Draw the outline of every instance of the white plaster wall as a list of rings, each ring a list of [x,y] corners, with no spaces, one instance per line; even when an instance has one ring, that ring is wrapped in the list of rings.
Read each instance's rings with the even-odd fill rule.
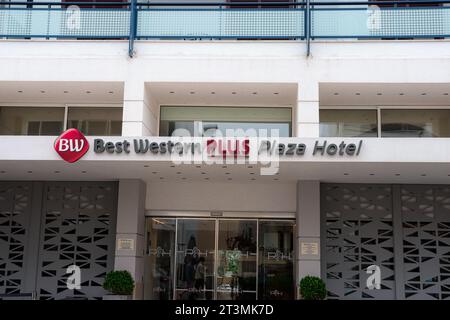
[[[290,183],[267,184],[231,183],[176,182],[156,182],[147,184],[146,210],[180,210],[193,211],[197,210],[206,211],[212,211],[216,210],[229,211],[278,212],[296,212],[296,183]]]

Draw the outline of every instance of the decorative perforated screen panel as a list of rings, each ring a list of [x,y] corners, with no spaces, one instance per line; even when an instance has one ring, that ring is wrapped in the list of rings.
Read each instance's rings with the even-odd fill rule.
[[[70,296],[99,299],[105,294],[102,285],[105,274],[113,268],[117,189],[115,183],[77,182],[64,183],[60,182],[49,182],[44,184],[40,249],[37,286],[39,290],[37,295],[41,299],[60,299]],[[81,268],[81,284],[82,290],[68,290],[66,268],[74,263]]]
[[[369,185],[347,184],[323,184],[321,190],[322,240],[323,238],[322,257],[323,276],[326,280],[329,298],[352,299],[450,299],[450,185]],[[371,263],[381,267],[381,290],[369,290],[366,285],[366,281],[369,276],[366,272]]]
[[[0,294],[20,294],[24,293],[24,286],[26,270],[26,254],[29,232],[29,225],[31,214],[31,207],[32,185],[30,182],[0,182]]]
[[[401,209],[403,229],[403,258],[404,294],[406,299],[450,299],[450,186],[412,186],[406,185],[401,187]]]
[[[391,190],[390,186],[382,185],[326,185],[322,186],[321,192],[322,196],[321,206],[322,214],[322,225],[325,230],[324,248],[323,252],[325,261],[326,279],[329,298],[350,299],[395,299],[394,268],[394,250]],[[380,290],[369,290],[366,286],[366,269],[372,265],[378,265],[381,269],[382,281]]]

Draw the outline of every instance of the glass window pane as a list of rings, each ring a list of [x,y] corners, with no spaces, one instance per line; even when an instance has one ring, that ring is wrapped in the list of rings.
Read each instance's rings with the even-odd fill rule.
[[[144,299],[169,300],[173,299],[173,272],[175,252],[174,253],[176,223],[176,219],[152,218],[146,218],[146,248],[144,278]]]
[[[58,135],[62,132],[64,117],[64,108],[54,107],[0,107],[0,135]]]
[[[176,251],[176,299],[181,300],[209,300],[213,298],[214,292],[214,276],[215,254],[215,220],[189,219],[178,219],[178,225]]]
[[[256,107],[161,107],[160,136],[182,135],[201,136],[256,136],[263,132],[269,136],[278,135],[282,137],[287,137],[291,136],[291,109],[287,108],[267,107],[268,108]]]
[[[122,131],[121,129],[122,125],[122,116],[123,108],[113,107],[109,108],[87,107],[69,107],[68,114],[68,128],[76,128],[86,135],[120,136]]]
[[[220,300],[252,300],[256,299],[257,245],[257,222],[253,220],[219,220],[218,256],[217,285],[217,298]]]
[[[293,273],[294,253],[293,235],[294,225],[294,221],[260,221],[259,226],[259,255],[258,298],[266,300],[289,300],[295,298],[295,282]]]
[[[381,110],[381,118],[382,122],[381,126],[382,132],[382,137],[450,137],[450,110],[428,110],[424,109],[416,110],[399,110],[401,109],[389,110]]]
[[[323,109],[320,112],[320,137],[377,137],[377,114],[376,110],[347,110]]]

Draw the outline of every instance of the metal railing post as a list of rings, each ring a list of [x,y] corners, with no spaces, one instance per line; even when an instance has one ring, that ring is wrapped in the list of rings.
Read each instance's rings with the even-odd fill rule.
[[[306,0],[305,18],[306,24],[305,37],[306,35],[306,54],[308,58],[310,55],[310,47],[311,33],[310,35],[311,29],[311,24],[310,5],[310,0]]]
[[[137,0],[131,0],[130,9],[130,20],[129,41],[129,51],[128,53],[130,58],[132,58],[134,54],[134,41],[136,36],[137,26]]]

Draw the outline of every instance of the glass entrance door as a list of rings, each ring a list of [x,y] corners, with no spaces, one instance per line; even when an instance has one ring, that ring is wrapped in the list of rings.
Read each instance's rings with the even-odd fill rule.
[[[216,285],[217,299],[222,300],[242,300],[247,299],[256,300],[257,266],[257,220],[219,220],[218,251],[217,286]]]
[[[293,221],[283,220],[188,218],[152,218],[147,218],[147,247],[145,261],[144,298],[150,299],[205,300],[215,299],[226,300],[286,299],[293,299],[295,286],[293,272]]]
[[[215,281],[214,277],[216,252],[215,248],[216,230],[216,221],[203,219],[178,219],[176,245],[176,280],[175,299],[180,300],[209,300],[214,299],[215,295],[214,289],[215,285]]]

